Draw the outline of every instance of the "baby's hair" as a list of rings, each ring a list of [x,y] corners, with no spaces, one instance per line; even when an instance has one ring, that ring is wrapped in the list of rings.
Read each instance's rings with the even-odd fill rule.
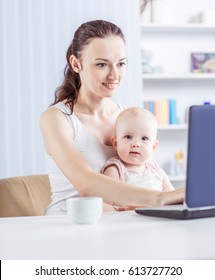
[[[140,116],[142,117],[143,121],[148,122],[150,122],[151,126],[151,130],[152,128],[154,131],[155,139],[157,136],[158,123],[157,119],[154,114],[149,111],[149,110],[139,107],[129,107],[121,112],[118,116],[115,123],[115,135],[117,132],[117,128],[121,121],[124,121],[124,119],[129,117],[134,118]]]
[[[117,118],[116,122],[120,119],[124,117],[125,116],[137,116],[141,114],[142,115],[153,121],[157,126],[158,122],[157,119],[153,113],[146,109],[139,107],[131,107],[127,108],[120,113]]]

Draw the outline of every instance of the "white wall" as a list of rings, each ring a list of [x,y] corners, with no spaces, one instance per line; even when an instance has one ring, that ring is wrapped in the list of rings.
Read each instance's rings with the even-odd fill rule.
[[[120,94],[118,96],[118,100],[126,105],[137,105],[141,104],[137,97],[140,96],[141,86],[139,56],[138,0],[77,0],[0,0],[0,134],[0,178],[5,177],[41,173],[47,172],[43,145],[38,123],[39,116],[53,100],[55,89],[62,80],[62,75],[65,64],[65,53],[76,29],[82,22],[95,19],[104,19],[112,21],[121,27],[127,38],[128,70],[126,78]]]
[[[211,11],[215,9],[215,1],[213,0],[153,0],[153,13],[154,23],[161,24],[181,24],[188,23],[193,15],[195,15],[203,11]],[[145,10],[146,16],[145,21],[149,19],[150,19],[150,5],[149,3]]]

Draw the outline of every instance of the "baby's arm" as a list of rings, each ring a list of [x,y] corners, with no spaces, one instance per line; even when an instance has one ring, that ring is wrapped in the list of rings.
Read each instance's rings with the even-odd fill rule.
[[[103,174],[107,176],[111,177],[115,179],[120,180],[119,172],[117,166],[115,165],[111,165],[109,166],[104,170]]]
[[[163,171],[165,170],[160,170],[161,173],[163,178],[162,186],[162,190],[165,191],[170,191],[175,189],[171,183],[169,178],[168,175]]]

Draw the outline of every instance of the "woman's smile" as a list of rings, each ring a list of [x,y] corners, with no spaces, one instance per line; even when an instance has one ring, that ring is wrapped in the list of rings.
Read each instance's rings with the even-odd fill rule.
[[[116,83],[102,83],[103,86],[108,89],[113,90],[118,86],[118,82]]]

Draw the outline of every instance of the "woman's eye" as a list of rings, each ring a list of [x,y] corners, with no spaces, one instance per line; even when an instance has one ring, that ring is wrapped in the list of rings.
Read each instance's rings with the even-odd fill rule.
[[[121,62],[119,63],[118,64],[119,69],[120,68],[127,65],[126,64],[125,62]]]
[[[99,63],[95,65],[99,66],[97,67],[103,68],[107,65],[104,63]]]

